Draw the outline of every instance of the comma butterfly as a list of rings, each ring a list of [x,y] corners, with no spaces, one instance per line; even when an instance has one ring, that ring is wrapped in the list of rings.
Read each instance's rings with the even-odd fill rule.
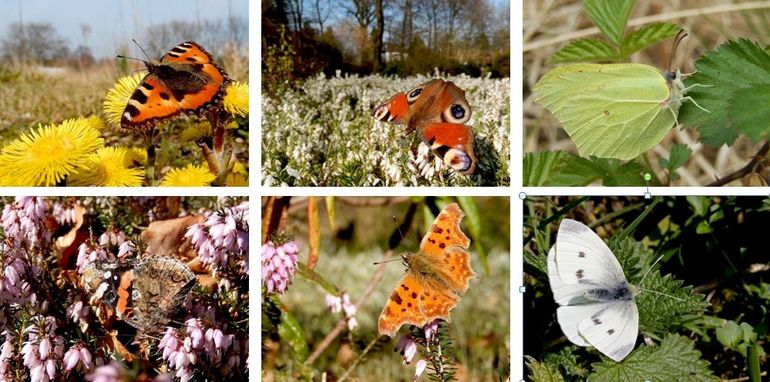
[[[465,98],[465,91],[458,87],[453,82],[440,79],[434,79],[413,89],[406,93],[398,93],[374,109],[371,115],[376,119],[387,122],[407,125],[407,135],[415,130],[419,131],[424,141],[430,145],[432,150],[448,165],[463,174],[469,175],[474,172],[477,160],[474,154],[474,135],[470,126],[465,125],[470,119],[472,111],[470,106]]]
[[[378,327],[379,334],[393,337],[403,324],[410,324],[421,327],[438,318],[450,321],[450,311],[458,304],[460,297],[466,292],[470,279],[476,275],[470,267],[470,254],[466,250],[470,244],[470,240],[460,229],[459,224],[465,213],[454,203],[445,207],[436,218],[420,245],[420,250],[418,254],[406,253],[401,256],[409,268],[390,296],[379,318]]]
[[[144,130],[152,128],[159,121],[173,117],[184,111],[195,114],[221,102],[230,79],[227,75],[214,61],[211,55],[201,45],[189,40],[178,45],[165,54],[158,62],[144,61],[149,72],[131,96],[121,118],[121,124],[123,128]]]

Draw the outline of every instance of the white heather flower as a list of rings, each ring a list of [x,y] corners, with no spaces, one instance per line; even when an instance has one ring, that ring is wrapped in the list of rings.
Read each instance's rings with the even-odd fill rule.
[[[427,365],[427,363],[423,358],[416,363],[415,368],[415,373],[413,379],[413,381],[417,381],[417,379],[421,376],[425,369]]]

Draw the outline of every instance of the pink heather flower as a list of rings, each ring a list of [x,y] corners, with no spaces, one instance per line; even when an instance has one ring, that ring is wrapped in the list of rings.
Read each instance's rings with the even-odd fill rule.
[[[91,367],[91,353],[86,349],[82,343],[77,343],[70,348],[65,354],[63,358],[64,368],[65,371],[70,371],[77,366],[79,371],[89,370]]]
[[[293,276],[296,271],[296,265],[298,260],[299,250],[297,246],[293,241],[289,241],[277,247],[272,241],[269,241],[262,246],[262,284],[266,286],[268,295],[274,291],[282,295],[291,283]]]
[[[331,295],[327,294],[325,298],[326,305],[327,305],[332,313],[344,312],[344,316],[349,330],[354,330],[358,325],[356,318],[354,316],[357,310],[354,304],[351,303],[347,293],[342,293],[341,297]],[[294,247],[289,249],[296,248],[296,244]]]
[[[437,332],[438,331],[439,321],[441,319],[435,319],[424,326],[423,328],[425,335],[426,341],[430,341]]]
[[[57,327],[55,319],[51,317],[36,316],[32,318],[32,324],[25,328],[28,338],[24,343],[21,353],[23,360],[23,364],[29,369],[31,382],[46,382],[52,380],[56,377],[56,366],[63,357],[64,341],[62,337],[55,334]]]
[[[108,255],[103,247],[94,243],[90,238],[83,243],[79,246],[78,251],[78,255],[76,263],[79,273],[83,272],[88,264],[97,260],[104,259],[108,259]]]
[[[325,301],[327,306],[333,314],[334,313],[338,313],[341,311],[342,307],[342,300],[340,297],[328,294],[325,297]]]
[[[423,359],[421,359],[416,363],[415,368],[415,373],[413,379],[413,381],[417,381],[417,380],[421,375],[424,371],[427,365],[427,362]]]
[[[120,245],[119,250],[117,257],[120,259],[125,258],[125,257],[134,255],[136,251],[136,247],[134,243],[132,241],[128,240],[129,241],[125,241]]]
[[[394,350],[402,355],[404,365],[408,365],[412,360],[417,351],[417,345],[414,339],[408,334],[406,335],[402,336]]]
[[[67,307],[67,316],[71,318],[74,323],[78,324],[86,321],[89,311],[88,305],[84,304],[84,302],[79,299]]]
[[[248,201],[238,206],[222,210],[211,214],[204,223],[195,224],[189,227],[185,236],[189,238],[199,257],[203,263],[215,269],[227,269],[231,257],[235,256],[238,263],[239,272],[248,272]]]
[[[3,334],[5,334],[6,339],[4,343],[0,347],[0,382],[12,381],[13,376],[9,374],[9,366],[10,368],[9,360],[12,360],[14,351],[13,345],[11,341],[12,339],[8,332],[4,330]]]
[[[52,212],[51,214],[58,223],[64,225],[74,224],[77,217],[75,209],[72,205],[65,205],[57,202],[53,204]]]
[[[119,364],[113,361],[112,363],[96,368],[94,372],[87,376],[86,375],[86,380],[93,382],[120,382],[120,368]]]
[[[35,245],[42,246],[42,241],[49,241],[51,234],[48,230],[43,229],[46,208],[45,199],[41,197],[17,197],[15,202],[11,204],[6,204],[0,218],[6,238],[10,238],[13,246],[19,248],[23,247],[25,248]]]
[[[120,230],[116,228],[111,227],[104,232],[99,238],[99,245],[103,247],[114,247],[119,246],[125,242],[127,238],[124,233]]]
[[[185,323],[183,339],[179,330],[171,328],[167,329],[157,348],[162,351],[162,359],[167,363],[170,370],[176,370],[175,375],[182,380],[190,380],[198,362],[204,362],[211,365],[218,365],[224,376],[229,375],[232,369],[240,363],[239,345],[234,334],[224,334],[221,329],[210,322],[215,322],[210,314],[203,313],[204,319],[196,318],[188,319]]]

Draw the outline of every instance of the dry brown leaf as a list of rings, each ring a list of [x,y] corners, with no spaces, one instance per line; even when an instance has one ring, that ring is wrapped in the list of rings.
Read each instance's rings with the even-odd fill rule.
[[[58,264],[61,269],[68,269],[75,264],[75,261],[71,261],[72,256],[76,255],[79,247],[89,236],[88,232],[81,232],[80,230],[83,225],[85,218],[86,210],[81,204],[75,204],[74,207],[76,218],[75,223],[71,230],[64,235],[57,238],[54,244],[54,250]]]
[[[172,219],[156,221],[150,224],[141,234],[141,238],[147,245],[147,252],[154,255],[170,256],[188,261],[196,257],[196,254],[193,249],[189,240],[184,237],[188,227],[197,223],[202,223],[206,219],[202,216],[193,215]]]

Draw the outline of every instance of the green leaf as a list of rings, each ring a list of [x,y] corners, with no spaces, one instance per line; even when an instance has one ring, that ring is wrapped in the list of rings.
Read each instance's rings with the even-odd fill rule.
[[[297,274],[302,277],[308,280],[316,283],[323,288],[330,294],[335,295],[339,295],[340,293],[338,289],[331,283],[325,280],[325,278],[313,270],[307,267],[307,265],[301,262],[297,262]]]
[[[569,154],[559,151],[543,151],[539,152],[526,153],[523,160],[523,186],[536,187],[543,186],[549,183],[552,173],[559,171],[564,164],[562,158]]]
[[[284,310],[281,315],[281,321],[278,327],[278,333],[281,338],[288,343],[298,361],[303,362],[308,358],[308,346],[304,339],[302,328],[292,314]]]
[[[658,270],[649,269],[656,259],[654,252],[643,248],[641,244],[630,238],[620,239],[613,237],[610,241],[610,246],[628,277],[629,282],[638,286],[641,291],[635,298],[639,313],[639,322],[640,330],[655,337],[661,337],[682,325],[682,316],[702,314],[708,306],[704,301],[703,295],[697,294],[692,294],[692,287],[683,287],[683,281],[674,278],[669,274],[662,276]]]
[[[659,165],[668,171],[670,179],[674,180],[678,179],[678,174],[674,171],[686,164],[690,157],[692,151],[686,144],[673,144],[670,149],[669,158],[659,158]]]
[[[675,24],[661,23],[657,23],[641,27],[626,36],[623,40],[620,49],[620,60],[626,60],[634,53],[640,50],[677,35],[681,28]]]
[[[564,378],[559,371],[557,366],[546,362],[539,362],[534,358],[529,356],[525,356],[527,366],[530,372],[529,375],[529,380],[536,382],[564,382]]]
[[[559,50],[550,58],[549,63],[596,62],[617,61],[619,55],[617,49],[606,42],[596,39],[588,38],[573,41]]]
[[[549,353],[544,356],[545,363],[556,365],[562,370],[564,370],[567,376],[579,377],[582,381],[587,376],[588,371],[584,366],[579,363],[578,358],[575,353],[577,346],[567,346],[562,348],[559,353]]]
[[[645,172],[651,172],[645,170],[643,166],[638,163],[633,161],[625,163],[616,159],[591,157],[591,161],[602,175],[603,186],[642,186],[646,185],[643,176]]]
[[[738,90],[734,93],[730,100],[730,104],[727,110],[727,118],[732,121],[741,128],[741,132],[753,141],[767,140],[770,136],[770,98],[770,83],[754,85],[753,86]]]
[[[734,321],[727,321],[723,327],[717,328],[715,332],[717,340],[724,346],[730,348],[734,348],[743,341],[743,331],[739,324]]]
[[[731,145],[739,134],[746,134],[751,138],[762,136],[767,124],[752,125],[756,120],[753,114],[747,117],[745,111],[739,119],[735,117],[751,105],[759,105],[751,100],[749,105],[736,105],[732,103],[745,103],[750,94],[742,91],[770,84],[770,53],[754,42],[744,39],[740,39],[727,42],[702,57],[695,63],[696,73],[685,80],[686,86],[691,87],[698,84],[686,94],[709,112],[702,111],[691,102],[684,101],[679,114],[679,122],[686,127],[695,127],[699,130],[701,141],[715,147],[725,144]],[[766,94],[760,94],[759,98],[765,99]],[[760,109],[767,109],[765,104]]]
[[[604,0],[583,0],[583,6],[586,13],[607,38],[617,46],[620,46],[628,18],[634,4],[634,0],[614,0],[610,1]]]
[[[720,381],[710,372],[708,362],[700,358],[701,353],[694,349],[694,341],[682,336],[673,334],[665,337],[659,346],[642,346],[633,352],[622,362],[617,363],[608,358],[604,358],[602,362],[593,364],[594,372],[588,379],[589,382],[618,381],[686,381],[690,382],[711,381]]]
[[[636,162],[623,163],[621,160],[592,157],[588,159],[577,156],[570,153],[558,151],[541,151],[543,152],[527,153],[524,158],[523,174],[524,178],[524,186],[586,186],[597,180],[601,179],[605,186],[644,186],[643,172],[652,172],[646,169],[640,164]]]

